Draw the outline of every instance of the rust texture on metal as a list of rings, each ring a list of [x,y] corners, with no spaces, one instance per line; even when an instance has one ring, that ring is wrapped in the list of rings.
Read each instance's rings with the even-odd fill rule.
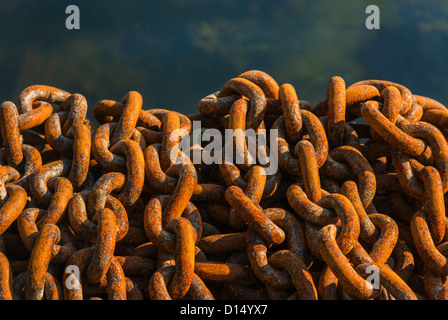
[[[299,300],[448,300],[448,227],[446,213],[448,182],[448,109],[437,100],[412,93],[405,85],[383,80],[369,79],[350,84],[337,75],[329,79],[327,89],[316,106],[304,99],[304,92],[289,83],[280,83],[263,71],[249,70],[223,82],[220,88],[198,100],[197,113],[186,115],[174,110],[147,108],[140,93],[132,90],[120,99],[106,99],[96,102],[90,110],[84,95],[44,85],[26,87],[15,101],[0,103],[0,299],[5,300]],[[194,130],[194,121],[200,121],[201,127],[222,134],[233,131],[232,142],[211,140],[189,145],[191,152],[187,155],[181,144]],[[255,155],[248,152],[253,143],[247,135],[251,130],[270,145],[256,149]],[[221,147],[220,162],[211,162],[202,156],[213,146]],[[278,161],[275,172],[268,171],[269,161]],[[225,151],[233,151],[231,159],[224,157]],[[263,161],[263,157],[274,155],[278,157]]]

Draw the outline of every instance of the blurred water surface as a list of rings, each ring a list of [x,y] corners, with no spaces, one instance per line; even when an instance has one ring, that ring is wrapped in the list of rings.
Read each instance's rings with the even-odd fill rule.
[[[448,104],[447,76],[448,68],[448,2],[441,0],[426,1],[422,0],[369,1],[351,0],[317,0],[311,1],[289,0],[272,1],[264,0],[228,0],[116,1],[16,0],[0,2],[0,99],[15,101],[21,90],[32,84],[52,85],[71,92],[84,93],[90,106],[102,99],[120,100],[129,90],[137,90],[142,94],[145,108],[167,108],[188,114],[197,112],[197,102],[203,97],[217,90],[229,79],[249,69],[263,70],[273,76],[279,84],[290,83],[294,85],[299,97],[315,104],[324,98],[327,82],[332,75],[342,76],[348,85],[362,79],[386,79],[403,84],[416,94],[428,96]],[[366,30],[366,6],[376,4],[381,10],[381,30]],[[67,30],[65,7],[73,4],[80,8],[81,30]]]

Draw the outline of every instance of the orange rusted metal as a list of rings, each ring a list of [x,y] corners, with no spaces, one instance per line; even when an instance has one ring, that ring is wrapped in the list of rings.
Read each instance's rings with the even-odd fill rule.
[[[6,101],[0,105],[1,138],[0,159],[0,300],[148,300],[281,299],[296,300],[385,300],[448,299],[446,192],[448,188],[448,109],[435,99],[414,94],[404,85],[384,80],[363,80],[349,85],[339,76],[330,77],[326,91],[314,107],[301,97],[306,95],[290,83],[278,84],[274,77],[260,70],[248,70],[224,82],[219,90],[199,99],[196,114],[187,115],[168,109],[146,109],[140,92],[130,90],[121,100],[105,99],[97,102],[92,109],[93,119],[89,119],[89,107],[84,95],[44,85],[29,86],[21,92],[16,102]],[[202,141],[187,153],[180,145],[194,133],[193,121],[201,121],[202,130],[212,129],[220,134],[232,131],[231,140]],[[247,135],[253,130],[256,137],[270,143],[249,154],[253,142]],[[205,158],[212,145],[219,145],[218,164]],[[268,171],[274,160],[279,163],[274,172]],[[224,157],[225,151],[231,151],[231,158]]]

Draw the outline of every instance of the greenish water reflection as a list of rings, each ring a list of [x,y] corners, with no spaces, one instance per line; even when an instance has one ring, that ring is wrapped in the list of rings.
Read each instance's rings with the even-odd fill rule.
[[[168,108],[188,114],[197,112],[196,106],[199,99],[219,89],[225,81],[249,69],[262,70],[270,74],[281,84],[287,82],[294,85],[300,98],[316,103],[324,97],[328,79],[335,74],[343,77],[348,84],[365,79],[386,79],[406,85],[412,92],[432,97],[444,103],[448,98],[446,87],[448,38],[448,2],[442,0],[426,1],[421,0],[367,1],[354,0],[276,1],[223,1],[184,0],[164,1],[82,1],[19,0],[0,3],[0,100],[15,100],[22,89],[31,84],[48,84],[85,95],[90,105],[101,99],[121,99],[129,89],[142,92],[145,108]],[[377,4],[381,10],[381,30],[367,30],[365,26],[365,8],[370,4]],[[79,5],[81,15],[81,30],[67,30],[65,26],[65,8],[71,4]]]

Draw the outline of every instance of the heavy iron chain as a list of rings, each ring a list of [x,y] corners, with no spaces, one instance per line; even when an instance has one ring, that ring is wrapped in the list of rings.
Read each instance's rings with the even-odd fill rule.
[[[24,89],[16,102],[6,101],[0,107],[1,148],[0,153],[0,299],[59,300],[103,299],[118,300],[220,299],[383,300],[448,299],[448,239],[445,197],[448,187],[448,108],[433,99],[413,94],[405,86],[388,81],[366,80],[347,86],[343,78],[335,76],[329,80],[325,98],[314,106],[299,97],[293,84],[279,84],[263,71],[251,70],[225,82],[219,90],[199,100],[197,114],[186,115],[165,109],[144,109],[142,95],[132,90],[121,101],[101,100],[92,107],[94,120],[87,118],[88,106],[84,96],[48,86],[36,85]],[[232,150],[243,162],[225,160],[220,163],[194,162],[193,157],[207,149],[208,141],[191,148],[190,158],[179,147],[181,139],[192,132],[192,121],[200,121],[202,128],[214,129],[221,133],[230,129],[235,132]],[[261,154],[278,153],[278,171],[267,175],[266,164],[247,152],[250,143],[244,135],[250,128],[267,141],[274,130],[277,149],[257,150]],[[378,286],[368,279],[373,267],[378,274]],[[172,152],[185,161],[173,162]],[[229,147],[222,141],[222,150]]]

